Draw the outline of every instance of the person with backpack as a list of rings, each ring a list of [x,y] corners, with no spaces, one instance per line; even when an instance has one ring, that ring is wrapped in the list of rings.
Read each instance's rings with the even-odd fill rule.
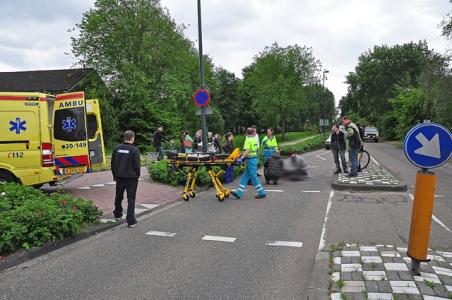
[[[355,177],[357,176],[359,164],[358,157],[359,152],[362,146],[362,141],[359,133],[359,129],[356,124],[354,124],[346,115],[342,119],[342,123],[346,129],[345,135],[346,141],[346,150],[348,151],[349,157],[351,164],[351,172],[346,176],[351,177]]]

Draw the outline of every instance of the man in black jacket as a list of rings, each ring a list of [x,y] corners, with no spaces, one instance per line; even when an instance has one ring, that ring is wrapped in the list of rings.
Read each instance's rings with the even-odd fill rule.
[[[140,154],[138,149],[133,144],[135,140],[135,133],[130,130],[124,131],[124,143],[116,146],[113,151],[111,161],[111,168],[114,180],[116,181],[116,187],[115,208],[113,212],[114,217],[118,219],[122,217],[123,213],[122,202],[125,189],[127,193],[128,204],[126,220],[130,228],[135,227],[137,223],[134,215],[136,194],[138,183],[138,179],[140,176]]]
[[[155,132],[154,131],[153,142],[152,140],[153,145],[156,149],[156,152],[158,152],[158,156],[157,160],[159,161],[163,159],[164,157],[164,152],[162,146],[162,141],[166,141],[163,130],[163,126],[159,126]]]
[[[342,172],[343,169],[344,173],[348,173],[346,160],[345,158],[345,154],[346,146],[345,137],[344,133],[340,131],[339,126],[340,125],[335,124],[332,126],[331,145],[332,151],[333,153],[334,161],[336,165],[336,170],[333,174],[337,174]],[[339,157],[342,163],[342,168],[341,170],[341,165],[339,159]]]

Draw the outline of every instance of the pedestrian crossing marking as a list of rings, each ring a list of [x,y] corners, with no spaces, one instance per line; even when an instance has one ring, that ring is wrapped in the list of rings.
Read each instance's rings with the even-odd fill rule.
[[[203,240],[210,241],[214,241],[227,242],[231,243],[236,241],[236,238],[232,237],[216,236],[206,235],[201,239]]]
[[[151,209],[155,208],[159,206],[158,204],[142,204],[144,203],[140,204],[142,206],[148,209],[148,210]]]
[[[268,241],[270,242],[266,242],[265,245],[272,246],[293,247],[296,247],[301,248],[302,246],[302,242],[290,241]]]

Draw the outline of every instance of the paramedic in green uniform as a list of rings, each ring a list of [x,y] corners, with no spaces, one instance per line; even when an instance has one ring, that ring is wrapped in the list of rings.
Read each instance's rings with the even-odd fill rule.
[[[261,144],[263,145],[264,149],[264,162],[274,154],[277,149],[278,151],[278,146],[276,138],[274,135],[273,130],[272,128],[268,128],[267,131],[267,136],[264,137]]]

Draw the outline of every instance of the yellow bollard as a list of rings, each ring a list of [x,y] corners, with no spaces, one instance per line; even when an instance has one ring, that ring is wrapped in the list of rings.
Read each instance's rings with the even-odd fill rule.
[[[434,199],[436,184],[436,174],[425,170],[417,172],[411,223],[408,250],[408,255],[412,260],[412,272],[419,275],[420,262],[428,261],[427,257],[433,208],[434,204]]]

